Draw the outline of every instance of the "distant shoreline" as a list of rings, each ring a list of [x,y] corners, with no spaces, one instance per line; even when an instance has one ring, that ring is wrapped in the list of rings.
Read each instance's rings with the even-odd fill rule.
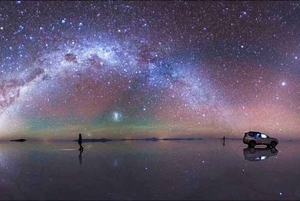
[[[151,137],[147,137],[145,138],[84,138],[83,137],[82,142],[107,142],[136,141],[147,141],[151,142],[162,141],[200,141],[211,140],[223,140],[223,137],[177,137],[163,138]],[[1,139],[0,142],[8,142],[6,141],[15,142],[38,142],[45,141],[45,140],[42,139],[32,138],[27,139],[21,138],[17,139]],[[55,139],[50,139],[46,140],[48,142],[63,142],[72,141],[77,143],[78,139],[61,139],[57,138]],[[299,142],[300,140],[300,139],[278,139],[282,142]],[[232,137],[225,137],[225,140],[232,141],[241,140],[244,138]]]
[[[151,138],[128,138],[112,139],[108,138],[92,139],[82,139],[82,142],[101,142],[118,141],[161,141],[159,140],[173,141],[190,140],[203,140],[203,138],[191,138],[193,137],[185,138],[159,138],[153,137]],[[78,140],[74,140],[72,141],[76,141]]]
[[[154,142],[159,141],[191,141],[210,140],[223,140],[223,137],[215,138],[210,138],[192,137],[188,137],[186,138],[182,137],[176,138],[178,137],[170,138],[159,138],[153,137],[151,138],[102,138],[82,139],[82,142],[107,142],[126,141],[150,141]],[[300,141],[300,139],[283,139],[279,141],[282,141],[287,142]],[[225,140],[241,140],[244,138],[239,138],[225,137]],[[78,141],[78,139],[77,139],[71,141]]]

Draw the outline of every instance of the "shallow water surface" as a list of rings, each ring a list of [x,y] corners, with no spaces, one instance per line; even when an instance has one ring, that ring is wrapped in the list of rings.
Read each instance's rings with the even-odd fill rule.
[[[300,142],[282,142],[274,149],[269,149],[262,147],[254,149],[249,149],[239,140],[226,140],[225,145],[220,139],[202,139],[204,140],[168,141],[147,141],[99,142],[83,143],[84,151],[80,154],[78,144],[74,142],[66,142],[44,143],[26,141],[22,143],[18,142],[0,142],[0,199],[10,200],[14,199],[23,200],[33,200],[46,199],[50,200],[75,199],[85,200],[118,199],[162,199],[175,200],[180,199],[232,200],[236,199],[255,200],[300,200],[300,156],[299,152]]]

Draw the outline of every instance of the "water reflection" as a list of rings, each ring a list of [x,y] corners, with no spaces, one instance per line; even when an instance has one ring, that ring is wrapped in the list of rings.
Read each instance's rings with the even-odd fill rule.
[[[224,146],[225,148],[225,137],[224,135],[221,139],[220,137],[220,141],[223,147]]]
[[[80,154],[78,155],[79,161],[80,166],[82,163],[82,155],[83,149],[79,149]]]
[[[146,141],[132,141],[104,143],[85,143],[83,152],[78,152],[77,142],[30,143],[21,144],[11,143],[0,143],[0,187],[1,191],[0,200],[139,200],[250,200],[300,200],[299,180],[300,176],[300,149],[300,142],[281,142],[279,146],[280,151],[263,148],[247,149],[241,140],[234,140],[226,138],[226,146],[222,146],[222,139],[187,141],[158,141],[154,143]],[[254,163],[245,160],[245,156],[260,154],[260,159],[274,154],[279,151],[276,157],[271,157],[263,162]]]
[[[268,147],[264,148],[260,148],[248,147],[243,149],[243,153],[246,160],[251,161],[261,161],[273,156],[276,156],[278,154],[278,150],[275,148],[270,148]]]

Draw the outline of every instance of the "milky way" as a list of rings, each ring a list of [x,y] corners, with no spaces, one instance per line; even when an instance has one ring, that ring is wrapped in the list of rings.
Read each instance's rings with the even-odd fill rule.
[[[299,35],[300,23],[299,6],[297,2],[99,2],[40,2],[13,1],[0,3],[0,58],[1,62],[0,87],[0,125],[1,137],[20,136],[39,138],[72,138],[80,132],[89,137],[163,137],[176,136],[241,137],[246,130],[258,130],[282,137],[298,137],[300,126],[299,62],[300,58],[300,39]]]

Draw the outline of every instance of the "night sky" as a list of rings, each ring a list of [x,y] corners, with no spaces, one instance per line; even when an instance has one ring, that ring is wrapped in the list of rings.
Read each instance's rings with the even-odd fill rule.
[[[296,1],[235,2],[231,1],[154,2],[146,1],[120,2],[114,1],[10,1],[6,2],[0,1],[0,138],[22,137],[27,138],[54,139],[77,138],[79,132],[90,138],[108,137],[112,138],[143,137],[242,137],[248,130],[258,130],[279,138],[300,138],[300,3]]]

